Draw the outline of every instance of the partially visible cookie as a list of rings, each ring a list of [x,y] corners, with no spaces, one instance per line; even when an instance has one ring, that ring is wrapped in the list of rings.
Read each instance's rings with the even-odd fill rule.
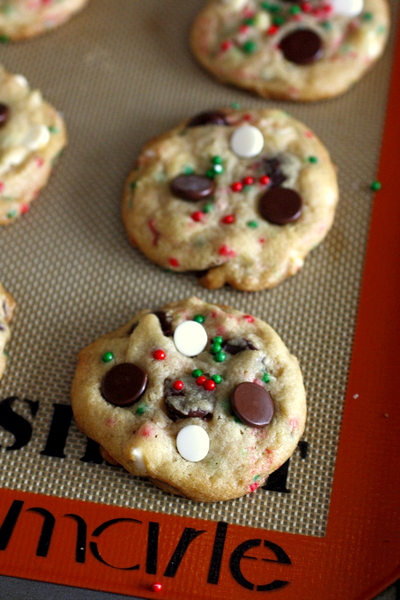
[[[200,114],[181,123],[172,130],[148,142],[141,151],[139,158],[126,182],[123,200],[123,218],[130,242],[139,247],[148,258],[163,267],[176,271],[203,271],[200,283],[209,288],[218,288],[227,283],[239,289],[253,291],[273,287],[300,269],[308,252],[323,240],[332,224],[338,197],[336,170],[325,147],[309,128],[283,111],[270,109],[248,110],[221,109]]]
[[[42,187],[46,184],[56,159],[66,143],[66,132],[63,119],[53,106],[44,100],[40,91],[31,89],[27,81],[23,76],[10,73],[0,66],[0,224],[8,224],[27,211],[31,202],[35,199]]]
[[[263,321],[228,307],[203,302],[196,297],[173,303],[154,311],[144,310],[118,330],[102,337],[81,351],[72,387],[72,408],[77,425],[85,434],[99,443],[107,460],[121,464],[133,475],[148,477],[163,490],[200,501],[215,501],[232,499],[254,491],[292,454],[304,429],[306,413],[305,393],[300,368],[275,331]]]
[[[72,15],[81,10],[89,0],[0,0],[0,36],[3,42],[10,40],[14,41],[32,37],[41,34],[54,28],[62,24],[70,19]]]
[[[15,307],[15,302],[11,295],[7,293],[0,282],[0,380],[4,372],[6,365],[6,358],[5,347],[10,335],[9,323],[12,317],[13,311]]]
[[[263,97],[299,101],[314,101],[338,96],[347,90],[364,75],[381,55],[386,44],[389,28],[389,10],[387,0],[268,0],[210,0],[195,21],[191,35],[191,44],[193,52],[202,65],[222,82],[244,88]]]

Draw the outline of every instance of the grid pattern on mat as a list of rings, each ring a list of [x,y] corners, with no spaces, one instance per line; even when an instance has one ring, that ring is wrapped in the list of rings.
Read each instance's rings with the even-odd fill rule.
[[[31,441],[20,449],[9,450],[16,437],[0,426],[1,487],[10,488],[135,508],[317,536],[324,535],[328,512],[371,208],[373,196],[368,184],[375,178],[389,81],[394,31],[384,57],[368,75],[343,97],[314,105],[267,102],[268,106],[281,107],[309,125],[325,143],[338,167],[341,196],[335,224],[324,243],[310,254],[301,273],[272,290],[249,294],[226,288],[216,291],[202,290],[193,275],[176,275],[162,271],[129,246],[120,217],[120,200],[123,182],[144,141],[173,126],[182,119],[203,110],[238,102],[245,108],[266,106],[264,101],[220,84],[207,75],[190,56],[187,39],[192,21],[202,5],[202,0],[161,2],[154,0],[96,0],[65,26],[42,37],[1,48],[1,60],[9,70],[25,75],[65,116],[70,141],[48,185],[22,220],[0,231],[1,281],[17,302],[6,374],[0,385],[0,400],[16,396],[13,408],[33,425]],[[287,486],[291,493],[260,491],[235,501],[214,504],[198,503],[165,494],[146,480],[130,476],[121,469],[81,461],[87,443],[72,422],[62,458],[43,455],[55,406],[69,404],[69,391],[79,349],[102,334],[124,324],[138,309],[157,306],[195,294],[207,301],[224,303],[267,320],[278,332],[302,365],[308,396],[308,423],[303,439],[309,445],[306,459],[297,450],[290,462]],[[391,0],[392,22],[396,22],[397,2]]]

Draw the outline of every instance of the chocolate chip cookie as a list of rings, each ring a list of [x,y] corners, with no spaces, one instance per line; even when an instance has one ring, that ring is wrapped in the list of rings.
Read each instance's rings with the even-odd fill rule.
[[[172,130],[152,140],[145,145],[125,185],[123,201],[123,218],[130,241],[152,261],[171,271],[201,271],[200,283],[211,289],[218,288],[227,283],[238,289],[253,291],[273,287],[300,269],[308,252],[323,240],[332,224],[338,197],[336,170],[325,147],[308,127],[281,110],[262,109],[245,111],[227,108],[204,112],[184,121]]]
[[[261,96],[296,101],[312,101],[335,97],[345,92],[367,72],[380,56],[385,48],[389,29],[389,10],[387,0],[245,0],[210,0],[200,14],[194,24],[191,35],[191,45],[194,54],[202,65],[222,82],[242,87]]]
[[[4,288],[0,282],[0,380],[5,370],[7,356],[5,352],[5,347],[9,339],[10,335],[9,323],[12,317],[13,311],[15,307],[15,303],[12,297]]]
[[[30,204],[37,196],[40,190],[47,182],[57,157],[66,144],[66,132],[64,122],[61,116],[49,103],[44,100],[40,91],[31,89],[25,77],[10,73],[0,66],[0,225],[9,224],[29,209]]]
[[[102,337],[81,351],[72,387],[72,406],[77,426],[88,436],[101,444],[106,459],[123,466],[134,475],[148,477],[163,490],[199,501],[229,500],[254,491],[264,483],[269,474],[283,464],[295,449],[304,429],[306,412],[305,392],[298,362],[288,351],[275,331],[260,319],[225,306],[206,303],[196,297],[172,303],[155,311],[144,310],[118,330]]]
[[[2,42],[13,40],[19,40],[32,37],[46,32],[64,23],[70,19],[72,15],[81,10],[89,0],[0,0],[0,36]]]

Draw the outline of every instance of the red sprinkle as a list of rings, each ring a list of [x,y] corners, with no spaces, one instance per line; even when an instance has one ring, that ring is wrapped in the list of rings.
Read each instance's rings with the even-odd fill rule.
[[[21,215],[26,213],[29,209],[30,208],[29,204],[23,204],[22,206],[21,204],[20,213]]]
[[[161,349],[158,349],[153,352],[153,358],[157,360],[163,360],[167,357],[166,356],[165,352]]]
[[[252,115],[247,113],[248,114],[243,115],[243,120],[250,121],[252,119]]]
[[[269,27],[267,31],[267,34],[272,35],[274,35],[279,29],[280,28],[276,25],[273,25]]]
[[[233,224],[235,221],[235,215],[230,214],[232,215],[227,215],[221,219],[221,222],[225,224]]]
[[[233,45],[233,44],[230,40],[226,40],[222,42],[220,47],[221,51],[226,51],[230,49]]]
[[[173,388],[177,391],[181,391],[184,387],[184,383],[180,380],[176,380],[173,384]]]
[[[249,491],[252,492],[256,490],[259,486],[257,483],[252,483],[249,487]]]
[[[203,385],[204,389],[208,391],[213,391],[216,387],[216,383],[212,380],[206,380]]]
[[[243,186],[242,182],[238,181],[233,183],[232,182],[231,187],[232,191],[237,192],[238,192],[242,191],[243,187]]]
[[[171,257],[173,258],[169,258],[169,264],[174,267],[179,267],[180,265],[179,261],[175,258]]]
[[[201,211],[196,211],[192,213],[191,216],[192,219],[197,222],[201,221],[204,215],[205,214]]]
[[[236,253],[232,249],[225,245],[222,245],[218,250],[218,254],[221,256],[227,256],[225,257],[233,256],[231,257],[236,256]]]
[[[300,5],[302,11],[308,13],[312,12],[313,8],[312,4],[310,2],[304,1],[306,2],[302,2]]]
[[[242,183],[247,186],[248,185],[253,185],[254,183],[254,178],[250,176],[246,176],[248,177],[243,178]]]
[[[254,321],[254,317],[250,315],[246,314],[247,315],[243,315],[243,319],[244,319],[250,323],[253,323]]]
[[[247,24],[243,24],[239,27],[239,31],[242,33],[246,33],[249,29],[249,26]]]
[[[38,167],[42,167],[44,164],[44,159],[42,157],[38,157],[37,156],[36,161]]]
[[[0,192],[1,192],[4,190],[4,186],[5,187],[3,182],[0,182]]]
[[[160,592],[162,589],[162,584],[160,583],[153,583],[151,586],[151,590],[155,592]]]
[[[199,386],[203,386],[207,379],[204,375],[202,375],[196,378],[196,384]]]
[[[270,182],[270,177],[266,175],[264,175],[260,177],[259,181],[261,185],[268,185]]]

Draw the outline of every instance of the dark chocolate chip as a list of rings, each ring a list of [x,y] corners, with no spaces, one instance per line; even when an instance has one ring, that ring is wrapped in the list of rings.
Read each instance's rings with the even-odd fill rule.
[[[289,61],[299,65],[306,65],[315,61],[321,57],[322,53],[322,41],[319,35],[311,29],[297,29],[284,37],[278,46],[283,53],[285,58]]]
[[[191,174],[185,175],[184,174],[178,176],[171,181],[170,186],[171,193],[176,196],[187,201],[194,202],[210,197],[214,193],[215,185],[214,181],[210,177]]]
[[[245,339],[241,338],[234,338],[223,343],[222,346],[223,351],[228,353],[232,355],[235,355],[243,351],[248,350],[258,350],[252,343]]]
[[[233,392],[231,400],[232,409],[236,416],[244,423],[253,427],[260,428],[270,423],[274,413],[274,406],[273,401],[269,393],[262,387],[255,383],[245,382],[236,386]]]
[[[172,335],[172,325],[165,312],[161,311],[154,311],[153,314],[157,317],[160,322],[160,324],[163,334],[168,337]]]
[[[267,190],[261,197],[259,201],[259,211],[262,217],[269,222],[274,224],[281,225],[287,224],[296,221],[300,216],[302,212],[302,201],[301,197],[296,191],[289,188],[280,187],[276,187]]]
[[[286,177],[281,170],[281,161],[277,158],[269,158],[263,157],[261,160],[261,168],[263,175],[267,175],[270,179],[269,188],[278,186],[282,184],[286,179]]]
[[[9,117],[10,112],[8,106],[5,104],[4,103],[0,103],[0,128],[4,126],[6,123]]]
[[[147,376],[146,372],[136,365],[131,363],[121,363],[108,370],[102,381],[101,390],[102,396],[110,403],[117,406],[127,407],[137,402],[144,392],[147,384]]]
[[[188,123],[187,127],[194,127],[212,124],[213,125],[228,125],[229,123],[227,122],[225,113],[215,110],[217,111],[206,111],[199,114],[192,118]]]

